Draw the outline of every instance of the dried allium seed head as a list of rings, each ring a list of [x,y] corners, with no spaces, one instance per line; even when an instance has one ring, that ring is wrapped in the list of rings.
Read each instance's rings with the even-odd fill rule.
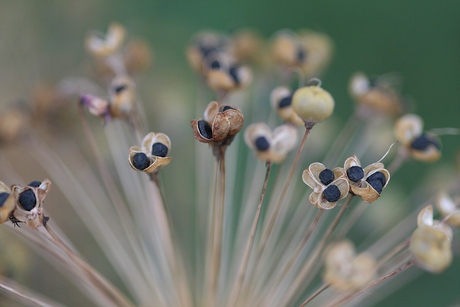
[[[257,158],[263,161],[279,163],[285,160],[288,152],[293,149],[297,141],[297,129],[291,125],[282,125],[274,129],[273,134],[269,127],[264,123],[258,123],[256,124],[251,124],[245,131],[244,139],[247,145],[254,150]]]
[[[270,96],[271,102],[273,108],[280,116],[284,120],[295,125],[304,125],[304,121],[294,111],[292,107],[292,94],[290,90],[286,87],[281,86],[276,88],[272,91]]]
[[[125,117],[123,118],[129,117],[134,108],[137,99],[136,95],[136,91],[134,82],[131,77],[125,76],[118,76],[112,80],[112,83],[109,90],[110,98],[109,110],[112,117],[116,118]]]
[[[347,240],[336,242],[330,244],[325,251],[324,256],[324,260],[325,270],[323,274],[323,278],[326,283],[330,284],[331,287],[339,291],[344,292],[356,290],[366,285],[375,277],[376,267],[376,262],[374,258],[367,254],[361,253],[363,254],[356,255],[353,244]]]
[[[85,40],[85,47],[88,53],[96,57],[104,57],[109,56],[117,52],[123,44],[125,36],[125,28],[121,25],[117,23],[113,23],[109,25],[106,35],[98,32],[95,32],[88,34]]]
[[[326,91],[318,86],[307,86],[297,89],[295,92],[292,99],[292,105],[294,110],[304,121],[307,128],[310,128],[317,123],[329,117],[333,113],[334,107],[334,98]]]

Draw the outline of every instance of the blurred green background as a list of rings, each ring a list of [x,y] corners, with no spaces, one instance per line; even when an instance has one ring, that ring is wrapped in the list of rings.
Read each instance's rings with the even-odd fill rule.
[[[285,28],[294,29],[307,28],[327,33],[336,43],[336,55],[323,80],[323,87],[332,93],[336,101],[336,112],[343,122],[353,111],[347,91],[348,78],[354,71],[361,70],[372,76],[397,71],[404,79],[404,92],[412,97],[416,104],[415,112],[423,117],[427,128],[460,127],[460,1],[368,1],[364,0],[338,1],[241,1],[94,1],[90,0],[68,1],[50,1],[0,0],[0,83],[1,103],[6,103],[22,98],[27,98],[34,86],[39,82],[55,83],[67,76],[88,75],[90,60],[83,50],[83,38],[89,29],[105,30],[110,22],[117,21],[125,25],[132,36],[145,38],[155,52],[155,67],[149,70],[139,85],[143,100],[148,104],[147,109],[155,113],[166,108],[160,104],[170,104],[176,108],[190,109],[196,99],[197,78],[187,64],[184,54],[184,50],[193,34],[202,29],[214,29],[224,31],[245,27],[257,29],[266,38],[276,31]],[[423,274],[416,280],[381,302],[378,306],[447,306],[460,301],[458,286],[460,282],[460,261],[456,260],[449,270],[439,275]],[[444,161],[452,163],[460,146],[460,137],[447,135],[443,140]],[[413,167],[409,164],[398,180],[412,189],[418,182],[412,179],[427,171],[427,166]],[[432,168],[441,165],[446,162],[437,162]],[[458,251],[458,235],[454,247]],[[157,114],[155,120],[162,122]]]

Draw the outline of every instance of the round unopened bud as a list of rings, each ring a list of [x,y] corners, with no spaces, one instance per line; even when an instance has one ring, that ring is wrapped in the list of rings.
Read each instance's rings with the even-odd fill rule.
[[[304,121],[307,127],[310,128],[315,124],[329,117],[332,113],[335,105],[333,97],[325,90],[318,86],[306,86],[296,90],[292,98],[292,105],[294,110]]]

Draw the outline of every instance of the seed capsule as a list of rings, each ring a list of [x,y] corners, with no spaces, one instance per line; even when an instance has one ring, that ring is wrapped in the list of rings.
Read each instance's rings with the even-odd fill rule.
[[[255,141],[255,144],[256,148],[260,151],[265,151],[269,149],[270,145],[268,141],[265,137],[261,136],[262,137],[258,137]]]
[[[35,193],[31,190],[27,190],[20,194],[20,195],[18,200],[20,205],[21,205],[24,210],[31,211],[36,205],[36,200]]]
[[[319,177],[320,181],[325,185],[328,185],[334,180],[335,176],[333,172],[329,169],[327,169],[327,168],[320,172]]]
[[[340,199],[341,193],[341,192],[337,186],[336,185],[333,185],[329,186],[325,189],[323,194],[325,198],[328,202],[336,202]]]
[[[168,150],[167,146],[161,143],[157,142],[152,145],[152,155],[162,157],[166,157]]]
[[[325,90],[318,86],[306,86],[296,90],[292,98],[292,105],[294,110],[304,121],[306,125],[311,127],[315,124],[329,117],[333,113],[334,107],[334,100],[332,96]]]
[[[136,153],[133,158],[133,164],[137,169],[142,170],[146,169],[150,164],[150,160],[148,158],[146,154],[142,153]]]
[[[347,171],[347,175],[350,180],[354,182],[358,182],[360,180],[364,177],[364,173],[363,169],[359,166],[351,166]]]
[[[433,145],[437,148],[439,149],[439,145],[434,141],[429,138],[426,134],[422,134],[422,135],[413,140],[410,147],[416,150],[425,150],[428,146],[432,144]]]
[[[199,121],[198,124],[198,128],[200,133],[203,137],[207,139],[211,139],[212,137],[212,130],[208,123],[207,123],[204,121]]]

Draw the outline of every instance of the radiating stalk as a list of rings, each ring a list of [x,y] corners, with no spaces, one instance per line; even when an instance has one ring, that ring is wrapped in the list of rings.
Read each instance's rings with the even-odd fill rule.
[[[329,287],[329,284],[325,283],[319,288],[307,299],[298,307],[303,307],[307,305],[308,303],[325,290]]]

